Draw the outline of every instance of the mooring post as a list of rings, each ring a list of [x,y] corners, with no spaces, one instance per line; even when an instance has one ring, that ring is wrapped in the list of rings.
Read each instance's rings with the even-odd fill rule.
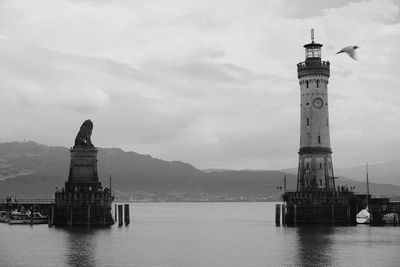
[[[373,213],[371,209],[370,216],[370,226],[374,225],[373,224]]]
[[[350,204],[348,204],[347,213],[347,223],[349,226],[350,222]]]
[[[70,207],[70,214],[69,218],[70,216],[69,220],[69,224],[67,225],[72,225],[73,217],[72,210],[73,212],[72,207]]]
[[[282,225],[286,225],[286,209],[285,204],[282,204],[282,213],[281,211],[282,215]]]
[[[12,208],[10,203],[8,203],[7,208],[8,214],[8,218],[11,218],[12,210],[11,212]]]
[[[276,226],[280,226],[280,216],[281,204],[276,204],[275,211],[275,220]]]
[[[115,204],[114,207],[114,217],[116,223],[118,218],[117,215],[117,204]]]
[[[90,204],[88,204],[88,209],[87,222],[87,226],[90,226]]]
[[[106,210],[104,206],[103,211],[103,226],[107,225],[106,224],[106,220],[105,215],[106,217]]]
[[[123,213],[122,215],[123,211],[123,205],[118,205],[118,225],[121,226],[122,226],[123,222]]]
[[[124,213],[125,223],[127,226],[130,222],[130,220],[129,216],[130,218],[129,211],[129,204],[124,204]]]
[[[49,219],[49,226],[53,226],[54,222],[54,204],[51,204],[50,214]]]
[[[296,227],[297,223],[297,206],[298,205],[294,204],[294,224]]]

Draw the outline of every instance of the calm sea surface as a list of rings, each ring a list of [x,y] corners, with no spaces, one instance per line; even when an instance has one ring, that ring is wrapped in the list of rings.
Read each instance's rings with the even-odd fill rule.
[[[289,266],[400,266],[400,227],[371,227],[367,226],[345,227],[303,227],[295,228],[275,227],[274,222],[274,203],[132,203],[131,208],[131,223],[128,227],[115,225],[109,228],[99,229],[50,227],[46,225],[16,225],[0,224],[0,266],[133,266]]]

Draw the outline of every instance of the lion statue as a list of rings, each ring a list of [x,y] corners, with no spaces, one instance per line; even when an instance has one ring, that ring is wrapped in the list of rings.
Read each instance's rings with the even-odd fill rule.
[[[84,121],[75,139],[75,143],[74,148],[79,147],[94,147],[94,146],[91,141],[91,136],[93,128],[93,124],[91,120],[90,121],[89,119]]]

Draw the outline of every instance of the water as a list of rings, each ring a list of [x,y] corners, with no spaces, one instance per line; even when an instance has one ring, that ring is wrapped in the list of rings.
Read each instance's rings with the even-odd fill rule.
[[[274,222],[274,203],[133,203],[131,207],[131,224],[127,227],[114,226],[104,229],[71,228],[49,227],[45,225],[16,225],[0,224],[0,266],[175,266],[330,266],[400,266],[400,227],[371,227],[367,226],[345,227],[303,227],[295,228],[275,227]]]

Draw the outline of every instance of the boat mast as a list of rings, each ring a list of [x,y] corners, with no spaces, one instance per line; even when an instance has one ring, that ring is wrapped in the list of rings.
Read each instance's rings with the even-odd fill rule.
[[[369,185],[368,170],[368,161],[366,164],[366,172],[367,188],[367,204],[366,208],[368,209],[369,203]]]

